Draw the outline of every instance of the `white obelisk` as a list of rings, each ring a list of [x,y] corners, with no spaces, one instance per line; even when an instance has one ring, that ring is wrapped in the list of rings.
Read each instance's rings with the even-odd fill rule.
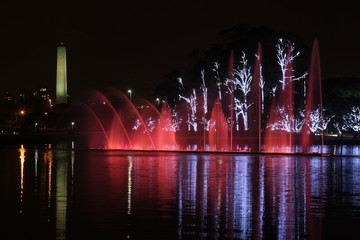
[[[56,82],[56,103],[61,104],[67,103],[68,99],[67,88],[67,76],[66,55],[66,47],[61,44],[61,45],[57,47],[57,61]]]

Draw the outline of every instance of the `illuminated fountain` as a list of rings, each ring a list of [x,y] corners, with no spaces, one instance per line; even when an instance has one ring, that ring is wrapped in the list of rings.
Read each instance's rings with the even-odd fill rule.
[[[206,76],[205,69],[201,73],[202,83],[200,89],[194,89],[188,94],[179,94],[177,105],[170,107],[165,100],[156,107],[145,99],[130,99],[122,92],[113,88],[108,88],[101,91],[91,90],[78,102],[72,106],[72,121],[79,121],[77,132],[85,147],[93,149],[192,151],[258,152],[304,153],[313,152],[322,153],[322,148],[313,149],[315,134],[322,134],[327,122],[322,114],[321,89],[321,80],[318,42],[314,41],[309,74],[306,72],[299,76],[295,76],[294,63],[300,53],[295,51],[294,43],[280,38],[276,46],[276,56],[281,74],[276,86],[270,89],[271,105],[265,102],[265,87],[267,83],[262,74],[263,60],[261,43],[259,44],[255,57],[254,68],[250,67],[246,54],[241,52],[239,64],[235,64],[233,51],[230,55],[225,78],[221,78],[219,63],[214,63],[212,75],[215,79],[216,86],[211,89],[213,94],[209,94],[210,90],[206,83]],[[303,87],[303,94],[295,94],[294,82],[301,82]],[[182,80],[178,78],[179,84],[184,90]],[[266,104],[270,110],[265,111]]]

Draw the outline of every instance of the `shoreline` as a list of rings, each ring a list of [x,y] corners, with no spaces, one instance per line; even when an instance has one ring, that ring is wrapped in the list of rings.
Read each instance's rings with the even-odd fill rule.
[[[38,132],[29,132],[12,134],[10,133],[1,133],[0,136],[0,144],[6,144],[4,145],[13,144],[38,144],[57,143],[61,143],[65,142],[72,141],[76,138],[75,137],[74,133],[67,131],[40,131]]]
[[[0,144],[29,144],[27,143],[35,144],[60,143],[74,141],[80,138],[82,134],[66,130],[61,131],[59,130],[50,130],[48,131],[29,132],[17,133],[0,133]],[[356,138],[350,135],[346,135],[342,137],[331,135],[329,136],[324,136],[324,145],[360,145],[360,137]],[[318,143],[321,142],[320,136],[314,136],[314,142]]]

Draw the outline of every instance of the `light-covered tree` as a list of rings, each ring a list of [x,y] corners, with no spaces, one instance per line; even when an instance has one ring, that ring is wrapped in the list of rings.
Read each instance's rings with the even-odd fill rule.
[[[187,121],[188,127],[188,131],[191,131],[191,126],[196,133],[197,129],[197,120],[196,116],[197,108],[197,101],[196,92],[194,88],[191,95],[188,97],[182,96],[184,95],[179,95],[179,99],[181,99],[185,100],[188,104],[188,110],[189,108]]]
[[[305,123],[309,126],[309,130],[313,133],[315,133],[319,131],[324,131],[326,130],[328,125],[332,118],[334,118],[334,115],[330,116],[323,116],[321,113],[320,108],[318,108],[310,112],[309,117],[309,122]],[[322,111],[325,112],[325,110]]]
[[[239,130],[239,116],[242,116],[243,122],[243,127],[245,131],[249,130],[248,123],[248,111],[249,107],[254,103],[248,103],[248,95],[251,90],[251,85],[252,79],[251,68],[248,64],[245,53],[243,52],[240,62],[240,66],[236,67],[233,71],[233,79],[226,79],[225,84],[229,92],[233,94],[234,100],[234,106],[229,107],[233,107],[235,116],[236,129]]]
[[[295,52],[295,48],[294,44],[286,40],[280,38],[278,43],[276,46],[277,52],[276,57],[277,55],[277,63],[279,64],[282,74],[282,78],[278,80],[281,85],[281,89],[284,90],[286,85],[291,81],[296,81],[302,79],[306,77],[308,73],[306,71],[302,76],[298,77],[295,77],[293,68],[288,68],[293,65],[292,64],[296,57],[297,58],[300,54],[300,52]],[[289,72],[292,74],[287,74]]]
[[[343,122],[342,130],[352,130],[359,134],[360,130],[360,107],[352,107],[350,112],[342,116]]]
[[[280,130],[281,131],[298,133],[301,132],[305,120],[301,117],[296,118],[294,116],[287,113],[284,107],[278,107],[276,110],[279,116],[279,119],[273,123],[268,123],[266,128],[270,128],[272,131],[276,131]]]

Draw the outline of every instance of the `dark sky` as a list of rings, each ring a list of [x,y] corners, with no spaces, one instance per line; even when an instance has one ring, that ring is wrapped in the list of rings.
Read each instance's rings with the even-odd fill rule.
[[[185,71],[190,65],[190,54],[193,49],[206,50],[213,43],[220,42],[219,31],[244,23],[252,27],[265,26],[273,30],[290,32],[300,37],[310,46],[316,37],[319,41],[323,77],[341,77],[345,76],[360,77],[360,16],[354,3],[343,1],[319,3],[312,1],[275,1],[207,0],[127,1],[50,1],[46,4],[34,1],[24,4],[14,1],[4,0],[0,6],[0,66],[1,92],[7,91],[16,92],[21,89],[33,89],[46,85],[53,93],[55,88],[56,48],[57,44],[63,41],[67,47],[68,63],[68,80],[69,92],[74,95],[81,89],[90,87],[99,89],[110,86],[123,90],[130,88],[139,96],[147,97],[151,95],[159,82],[164,81],[164,75],[173,70]]]

